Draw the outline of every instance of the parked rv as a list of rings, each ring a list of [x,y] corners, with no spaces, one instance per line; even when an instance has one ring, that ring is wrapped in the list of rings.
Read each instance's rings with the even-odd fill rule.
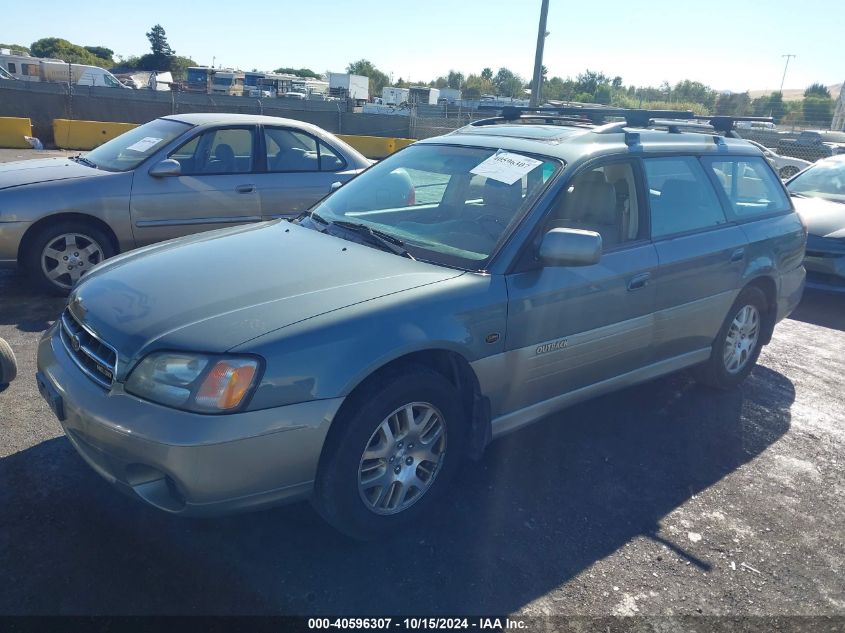
[[[110,72],[100,67],[88,65],[68,63],[60,59],[40,58],[18,53],[13,54],[7,49],[3,49],[0,53],[0,67],[14,78],[26,81],[41,82],[70,83],[76,85],[81,85],[122,88],[126,87]]]
[[[399,105],[403,103],[407,103],[409,100],[409,88],[384,87],[382,91],[382,105]]]

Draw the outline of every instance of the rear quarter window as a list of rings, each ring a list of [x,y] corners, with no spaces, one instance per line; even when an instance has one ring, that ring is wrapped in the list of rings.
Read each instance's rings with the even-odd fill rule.
[[[780,182],[762,157],[729,157],[719,158],[709,157],[702,160],[715,177],[728,200],[730,209],[735,220],[751,219],[789,210],[790,204]]]

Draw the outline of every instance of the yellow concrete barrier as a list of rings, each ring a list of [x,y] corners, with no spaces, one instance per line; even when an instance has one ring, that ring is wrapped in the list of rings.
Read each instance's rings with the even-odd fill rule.
[[[90,150],[136,127],[138,124],[58,119],[54,119],[53,126],[54,144],[61,149]]]
[[[28,118],[6,117],[0,117],[0,147],[5,148],[29,148],[31,147],[24,137],[27,136],[32,136],[32,131],[31,120]]]
[[[368,158],[375,159],[385,158],[396,151],[405,147],[415,142],[415,139],[387,137],[366,136],[356,135],[336,135],[341,139]]]

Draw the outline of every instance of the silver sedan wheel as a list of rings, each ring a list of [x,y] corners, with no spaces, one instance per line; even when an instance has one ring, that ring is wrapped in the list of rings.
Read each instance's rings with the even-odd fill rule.
[[[104,260],[104,254],[101,245],[89,236],[79,233],[64,233],[50,240],[42,251],[40,260],[43,274],[55,285],[63,289],[69,289],[86,273],[95,265]]]
[[[396,514],[410,507],[430,489],[444,460],[446,447],[446,428],[443,417],[439,410],[429,403],[413,402],[398,408],[381,422],[368,441],[360,462],[358,476],[358,486],[360,497],[372,512],[382,515]]]
[[[723,358],[725,368],[729,374],[737,374],[747,365],[755,350],[758,341],[760,328],[760,312],[752,305],[746,305],[737,312],[730,326],[726,337]]]

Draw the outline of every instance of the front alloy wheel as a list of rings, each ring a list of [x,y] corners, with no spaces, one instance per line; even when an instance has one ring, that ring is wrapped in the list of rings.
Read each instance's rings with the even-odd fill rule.
[[[445,456],[446,446],[446,430],[441,413],[430,403],[414,402],[405,405],[394,411],[384,419],[370,437],[362,456],[358,471],[358,488],[361,498],[371,511],[381,515],[395,514],[406,510],[427,492],[434,482]]]

